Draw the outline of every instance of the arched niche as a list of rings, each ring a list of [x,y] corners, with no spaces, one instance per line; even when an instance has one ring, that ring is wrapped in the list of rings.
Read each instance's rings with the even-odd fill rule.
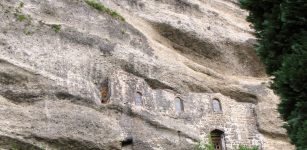
[[[179,113],[184,111],[184,103],[182,99],[178,97],[176,97],[175,100],[175,108],[176,112],[178,112]]]
[[[217,99],[213,99],[212,102],[212,108],[214,112],[222,112],[222,107],[220,101]]]
[[[135,105],[138,106],[142,106],[143,104],[143,96],[141,92],[136,92],[135,97]]]

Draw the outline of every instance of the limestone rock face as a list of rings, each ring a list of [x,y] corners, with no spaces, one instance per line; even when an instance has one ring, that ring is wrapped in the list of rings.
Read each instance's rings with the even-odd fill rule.
[[[236,149],[239,145],[256,146],[265,150],[290,150],[295,149],[289,142],[276,109],[279,99],[268,87],[270,81],[252,47],[256,41],[248,24],[245,20],[246,12],[240,9],[235,0],[99,0],[102,4],[122,15],[126,21],[122,21],[95,9],[81,0],[0,0],[0,149],[74,149],[78,150],[91,149],[175,150],[192,150],[199,141],[206,143],[211,131],[222,131],[222,148],[229,150]]]

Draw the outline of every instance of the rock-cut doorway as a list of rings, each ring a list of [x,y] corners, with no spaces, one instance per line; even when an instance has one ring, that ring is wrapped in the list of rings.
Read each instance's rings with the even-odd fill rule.
[[[210,132],[211,138],[214,148],[214,150],[226,150],[225,141],[225,139],[224,132],[220,130],[215,129],[217,130],[214,130]]]

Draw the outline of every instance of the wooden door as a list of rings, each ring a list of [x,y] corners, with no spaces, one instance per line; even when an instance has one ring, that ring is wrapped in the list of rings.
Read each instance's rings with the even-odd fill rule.
[[[212,142],[215,150],[222,150],[222,148],[221,137],[219,136],[215,136],[217,137],[212,137]]]

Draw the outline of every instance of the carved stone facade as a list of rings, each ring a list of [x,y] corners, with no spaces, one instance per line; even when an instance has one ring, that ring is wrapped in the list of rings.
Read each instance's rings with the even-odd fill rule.
[[[230,150],[242,145],[262,147],[262,135],[258,132],[255,111],[255,103],[239,102],[235,100],[217,93],[190,93],[180,94],[170,90],[162,89],[153,89],[141,78],[120,71],[115,73],[110,79],[111,89],[112,93],[109,105],[120,105],[125,106],[131,113],[146,117],[151,116],[151,121],[157,121],[162,127],[178,131],[178,136],[183,135],[185,140],[190,139],[194,141],[202,141],[207,143],[210,132],[217,129],[224,133],[226,149]],[[184,108],[183,112],[178,112],[175,108],[176,98],[180,98],[183,102]],[[213,111],[213,100],[219,100],[222,107],[222,111],[218,112]],[[142,106],[135,104],[135,96],[139,91],[142,95]],[[135,133],[135,131],[128,131],[133,128],[126,127],[126,131],[130,133]],[[139,134],[132,134],[131,137],[137,137]],[[129,126],[134,126],[133,123]]]

